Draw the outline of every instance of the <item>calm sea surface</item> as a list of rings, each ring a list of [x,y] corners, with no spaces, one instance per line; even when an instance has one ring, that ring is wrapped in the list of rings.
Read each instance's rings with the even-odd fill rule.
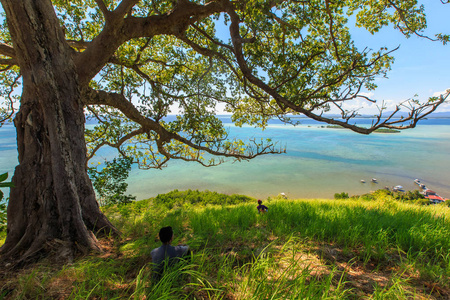
[[[172,160],[164,170],[140,170],[134,167],[128,180],[129,185],[128,192],[136,196],[138,200],[147,198],[176,189],[181,190],[191,189],[208,190],[229,194],[243,194],[265,199],[283,192],[290,197],[307,198],[332,198],[335,192],[347,192],[351,195],[366,193],[387,186],[401,185],[408,190],[418,189],[413,180],[417,178],[429,188],[435,190],[439,195],[450,198],[450,119],[426,119],[418,127],[395,134],[374,133],[368,136],[341,129],[321,128],[321,124],[311,120],[302,120],[302,124],[298,126],[285,125],[275,121],[264,131],[250,127],[235,128],[227,117],[222,117],[223,121],[230,132],[230,137],[237,137],[242,139],[255,138],[271,138],[287,148],[287,154],[261,156],[246,162],[229,162],[216,167],[205,168],[198,164]],[[17,155],[14,126],[4,125],[0,130],[0,173],[9,172],[11,177],[17,161]],[[377,184],[369,182],[372,177],[378,180]],[[371,121],[362,119],[358,121],[362,123]],[[104,156],[111,155],[105,151]]]

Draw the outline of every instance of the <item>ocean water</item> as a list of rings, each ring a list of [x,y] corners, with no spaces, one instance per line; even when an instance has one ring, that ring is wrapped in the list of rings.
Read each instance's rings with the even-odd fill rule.
[[[302,124],[297,126],[286,125],[276,121],[271,122],[265,131],[247,126],[241,128],[233,126],[228,117],[221,118],[230,132],[230,137],[237,137],[242,139],[255,138],[271,138],[287,148],[287,154],[269,155],[261,156],[249,161],[235,162],[230,161],[218,166],[206,168],[196,163],[173,160],[162,170],[140,170],[134,167],[127,181],[129,184],[128,193],[135,195],[140,200],[177,189],[181,190],[194,189],[215,191],[228,194],[243,194],[263,199],[283,193],[292,198],[332,198],[334,193],[346,192],[350,195],[362,194],[387,186],[401,185],[407,190],[418,189],[413,180],[417,178],[429,188],[435,190],[439,195],[450,198],[450,119],[426,119],[418,127],[393,134],[377,133],[362,135],[343,129],[322,128],[324,125],[311,120],[302,120]],[[14,126],[4,125],[0,130],[0,172],[12,173],[17,162]],[[370,178],[376,178],[378,183],[372,183]],[[101,155],[106,156],[112,155],[106,151]],[[358,122],[371,122],[363,119]]]

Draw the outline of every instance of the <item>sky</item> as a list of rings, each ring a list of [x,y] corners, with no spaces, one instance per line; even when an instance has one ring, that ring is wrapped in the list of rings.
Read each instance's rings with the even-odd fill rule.
[[[366,46],[375,50],[383,46],[389,49],[400,48],[393,53],[395,60],[391,70],[387,75],[389,79],[381,78],[377,80],[378,89],[370,92],[369,96],[373,99],[384,101],[393,108],[395,104],[418,95],[418,100],[425,101],[430,97],[439,95],[450,88],[450,44],[445,45],[415,36],[407,39],[398,31],[391,27],[383,29],[373,36],[365,30],[356,28],[352,31],[352,35],[358,47],[364,48]],[[440,0],[425,0],[424,3],[428,26],[425,32],[427,36],[433,37],[437,33],[450,34],[450,4],[443,5]],[[450,111],[450,103],[442,104],[437,111]]]
[[[387,74],[388,78],[379,78],[376,82],[378,88],[365,94],[379,103],[384,101],[388,108],[387,111],[392,111],[396,104],[415,97],[421,101],[427,101],[430,96],[438,96],[450,88],[450,43],[444,46],[441,42],[434,42],[427,39],[414,36],[407,38],[391,26],[384,28],[374,35],[368,33],[365,29],[357,28],[352,29],[352,36],[357,46],[361,49],[367,48],[377,50],[382,47],[393,49],[399,46],[398,50],[393,53],[395,59],[391,71]],[[428,26],[425,32],[427,36],[433,37],[438,33],[450,34],[450,4],[443,5],[440,0],[419,1],[424,3]],[[362,100],[358,100],[346,105],[346,109],[356,109],[366,107],[359,112],[363,114],[376,114],[378,110],[376,105]],[[437,111],[450,111],[450,103],[443,103]],[[223,106],[218,106],[218,113],[223,114]],[[337,111],[330,111],[337,114]]]

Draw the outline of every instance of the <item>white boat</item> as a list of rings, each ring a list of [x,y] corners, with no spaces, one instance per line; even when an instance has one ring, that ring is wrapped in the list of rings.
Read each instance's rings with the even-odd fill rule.
[[[393,187],[393,191],[396,192],[401,191],[399,192],[404,192],[403,186],[399,185]]]
[[[373,182],[377,182],[377,179],[376,178],[372,178],[371,181]]]
[[[421,183],[419,179],[415,179],[414,182],[415,183],[422,189],[425,190],[427,189],[425,185]]]

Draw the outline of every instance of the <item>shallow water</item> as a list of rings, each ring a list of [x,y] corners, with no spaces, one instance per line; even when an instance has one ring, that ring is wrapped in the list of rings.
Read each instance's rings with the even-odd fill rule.
[[[448,156],[450,152],[450,120],[446,119],[427,120],[416,128],[395,134],[374,133],[370,135],[363,135],[342,129],[321,128],[317,122],[305,120],[302,125],[295,127],[274,122],[264,131],[250,127],[236,128],[225,118],[223,119],[230,131],[230,136],[236,136],[243,139],[254,137],[272,138],[287,148],[287,154],[265,155],[246,162],[235,163],[229,162],[216,167],[205,168],[198,164],[179,161],[171,161],[168,167],[161,170],[140,170],[134,167],[128,180],[129,186],[128,192],[136,196],[138,200],[147,198],[176,189],[182,190],[189,189],[209,190],[230,194],[236,193],[262,198],[266,198],[284,192],[290,197],[315,198],[332,198],[335,192],[347,192],[351,195],[366,193],[379,188],[401,185],[408,190],[418,189],[412,181],[416,178],[442,196],[450,198],[450,160]],[[17,162],[14,127],[5,125],[0,130],[0,172],[12,172]],[[372,183],[370,178],[377,178],[378,183]],[[367,182],[361,184],[362,179]]]

